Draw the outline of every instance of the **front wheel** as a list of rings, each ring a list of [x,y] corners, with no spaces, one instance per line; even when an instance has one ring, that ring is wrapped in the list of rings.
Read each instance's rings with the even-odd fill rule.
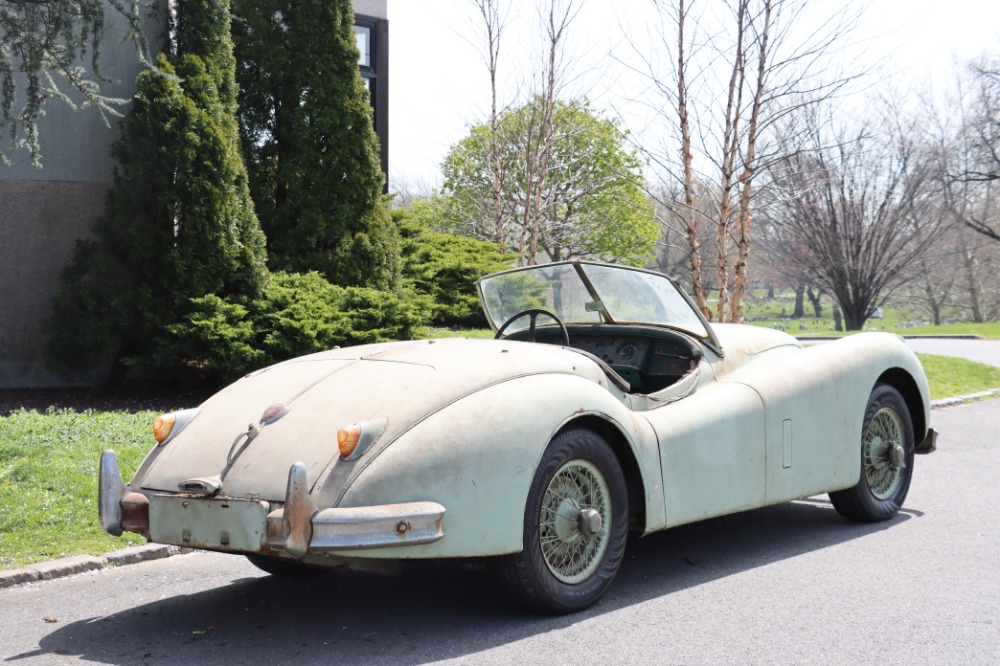
[[[559,433],[546,449],[529,491],[524,520],[523,552],[501,558],[498,569],[505,586],[518,601],[530,608],[551,613],[566,613],[581,610],[595,603],[604,593],[616,575],[624,555],[628,524],[628,506],[625,479],[615,454],[601,436],[589,430],[574,428]]]
[[[861,454],[862,471],[859,482],[852,488],[830,493],[831,502],[838,513],[851,520],[861,522],[876,522],[889,519],[897,513],[905,500],[912,476],[914,452],[914,436],[909,410],[900,393],[890,385],[878,384],[871,394],[866,411],[862,429]]]

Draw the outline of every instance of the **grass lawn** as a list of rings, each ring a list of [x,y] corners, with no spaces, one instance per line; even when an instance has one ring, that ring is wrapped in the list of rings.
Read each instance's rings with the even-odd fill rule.
[[[1000,367],[985,365],[959,358],[925,354],[918,355],[928,377],[932,400],[975,393],[1000,388]]]
[[[8,569],[35,562],[72,555],[86,554],[97,555],[144,541],[141,537],[128,533],[119,539],[105,534],[98,524],[96,503],[99,456],[104,449],[111,448],[117,452],[122,473],[129,478],[153,444],[151,425],[155,412],[101,411],[76,412],[69,410],[40,412],[21,410],[0,418],[0,568]],[[928,373],[933,399],[1000,388],[1000,369],[950,357],[919,355]],[[476,337],[491,337],[488,330]],[[457,334],[472,337],[467,330]]]
[[[791,319],[790,314],[794,309],[794,295],[790,292],[779,293],[772,299],[765,298],[763,291],[759,291],[745,303],[746,323],[783,330],[793,335],[824,336],[836,336],[845,334],[835,330],[832,305],[828,297],[822,296],[822,317],[817,320],[808,299],[805,304],[805,317]],[[869,319],[864,325],[863,331],[885,331],[905,335],[975,335],[985,339],[1000,339],[1000,322],[974,323],[947,323],[936,326],[922,320],[905,302],[905,297],[900,296],[892,303],[887,303],[880,308],[882,317]]]
[[[1000,322],[976,323],[955,323],[938,325],[907,325],[876,319],[867,321],[862,331],[885,331],[905,336],[926,335],[930,336],[973,335],[983,339],[1000,339]],[[816,320],[807,318],[803,321],[795,320],[762,320],[746,322],[753,325],[782,330],[796,336],[841,336],[849,333],[835,331],[832,320]]]
[[[102,451],[110,447],[117,452],[123,473],[128,478],[154,443],[151,427],[153,412],[89,411],[78,413],[66,410],[43,413],[22,410],[0,418],[0,568],[12,568],[33,562],[79,554],[99,554],[146,541],[133,533],[118,539],[104,533],[98,522],[96,505],[99,457]]]
[[[1000,322],[976,323],[961,323],[943,324],[939,326],[927,325],[889,328],[883,329],[903,335],[975,335],[984,339],[1000,339]],[[865,330],[869,330],[868,325]]]

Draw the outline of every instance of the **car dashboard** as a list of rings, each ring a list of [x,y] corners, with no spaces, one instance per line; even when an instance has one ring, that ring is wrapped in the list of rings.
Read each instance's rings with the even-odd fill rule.
[[[570,347],[586,352],[604,363],[629,384],[631,393],[654,393],[670,386],[694,369],[702,355],[700,347],[688,337],[678,332],[664,330],[615,326],[613,330],[604,330],[598,326],[577,327],[568,325]],[[557,328],[541,327],[535,331],[538,341],[553,344],[563,344],[563,337]]]

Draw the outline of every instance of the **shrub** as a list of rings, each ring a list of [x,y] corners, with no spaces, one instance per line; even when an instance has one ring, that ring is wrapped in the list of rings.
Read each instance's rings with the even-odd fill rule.
[[[474,285],[475,280],[485,275],[512,267],[512,258],[501,254],[498,245],[480,240],[431,230],[428,215],[430,207],[419,201],[414,204],[414,211],[397,210],[393,212],[401,236],[404,256],[403,277],[418,292],[432,298],[430,321],[436,325],[486,328],[487,324]]]
[[[271,268],[297,272],[318,271],[337,285],[392,289],[398,286],[399,247],[382,192],[384,181],[366,84],[360,74],[351,0],[233,1],[233,32],[239,84],[239,123],[254,202],[266,234]]]
[[[291,358],[336,347],[413,338],[422,333],[421,326],[428,316],[429,299],[404,292],[398,293],[358,287],[341,287],[331,284],[317,272],[302,274],[278,272],[274,274],[265,298],[254,303],[250,309],[215,296],[193,299],[191,312],[183,323],[170,326],[171,346],[160,351],[182,361],[178,368],[189,375],[217,381],[228,381],[257,368]]]
[[[219,302],[248,306],[263,295],[267,282],[265,240],[253,208],[235,120],[235,89],[228,0],[177,0],[178,22],[167,51],[156,58],[157,70],[146,70],[137,77],[136,93],[111,152],[117,163],[104,214],[93,224],[91,240],[78,242],[72,259],[62,273],[60,289],[54,300],[54,316],[48,320],[46,354],[49,366],[67,378],[92,379],[96,367],[111,363],[113,382],[123,378],[160,382],[175,371],[171,326],[184,326],[202,316],[217,317]],[[203,310],[188,309],[197,302]]]

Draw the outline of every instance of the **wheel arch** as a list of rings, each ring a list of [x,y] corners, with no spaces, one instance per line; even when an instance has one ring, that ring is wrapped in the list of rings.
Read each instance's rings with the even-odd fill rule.
[[[608,443],[616,457],[625,477],[629,506],[629,530],[646,533],[646,491],[644,478],[634,452],[624,432],[614,423],[595,414],[587,414],[571,420],[562,426],[559,432],[576,427],[589,429],[601,435]]]
[[[897,366],[882,373],[879,377],[876,384],[885,384],[893,387],[901,394],[909,410],[914,434],[918,444],[923,438],[927,430],[927,415],[924,410],[924,401],[916,381],[908,371]]]

